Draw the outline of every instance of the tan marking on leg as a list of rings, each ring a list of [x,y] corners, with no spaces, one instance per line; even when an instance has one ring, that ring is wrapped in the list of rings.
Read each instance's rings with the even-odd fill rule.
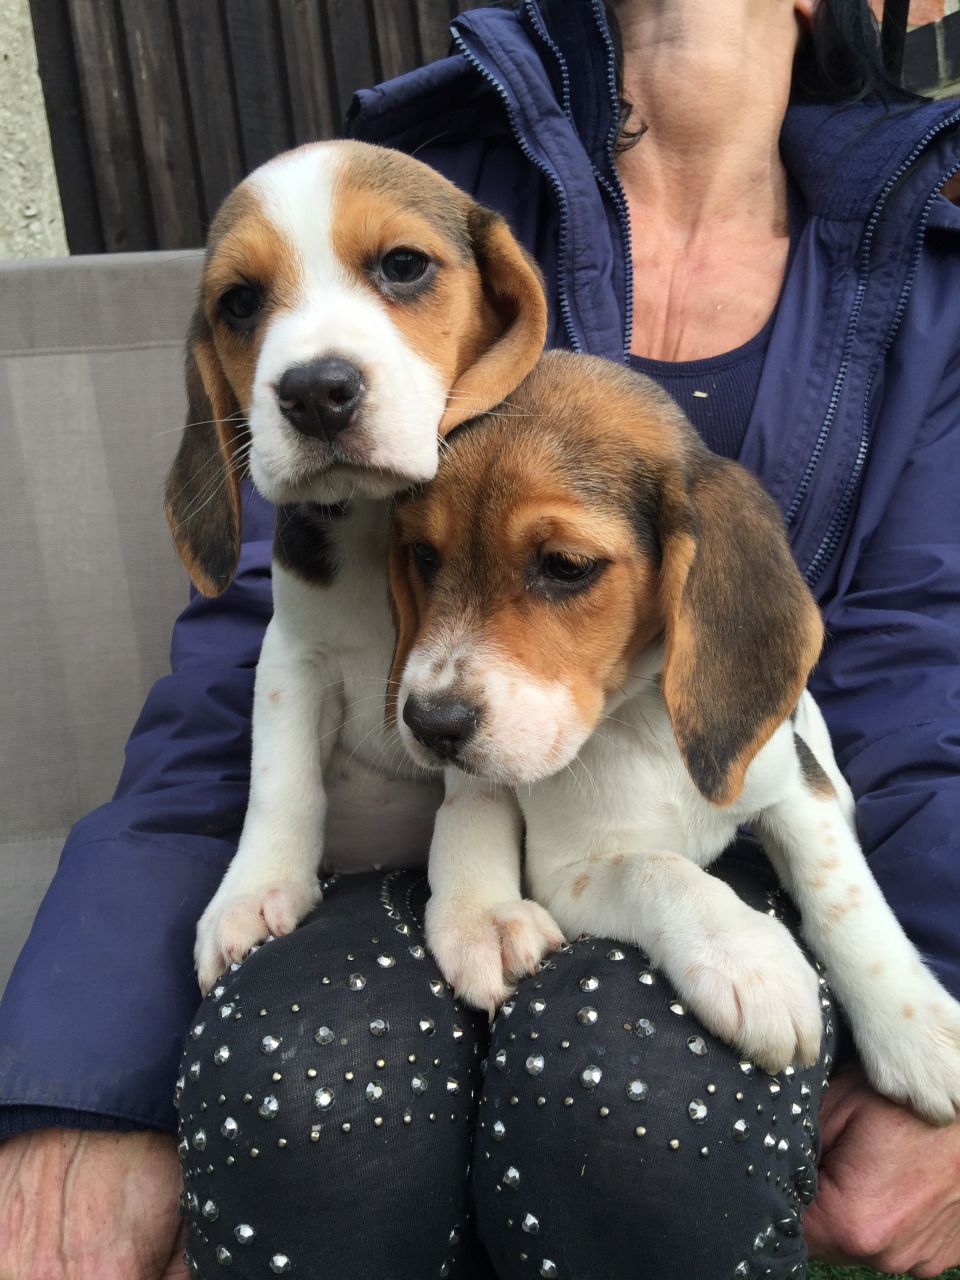
[[[839,923],[848,914],[861,906],[860,898],[862,893],[861,886],[854,884],[846,886],[845,900],[833,903],[826,911],[826,919],[833,923]]]
[[[665,865],[669,867],[675,866],[679,859],[679,855],[662,852],[655,852],[647,855],[643,861],[650,866]]]
[[[577,876],[573,882],[571,890],[573,898],[579,898],[585,890],[590,879],[589,873],[584,872]]]
[[[903,1017],[908,1020],[913,1018],[915,1015],[915,1007],[908,1003],[903,1006],[902,1011]]]
[[[871,975],[878,976],[884,971],[884,963],[881,961],[877,961],[869,966],[868,971]]]
[[[841,864],[840,858],[836,855],[831,856],[818,859],[816,865],[824,871],[827,872],[838,869]]]

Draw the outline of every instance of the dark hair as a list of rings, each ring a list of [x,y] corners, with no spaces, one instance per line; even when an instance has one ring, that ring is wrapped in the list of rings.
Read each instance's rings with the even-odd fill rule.
[[[918,96],[902,86],[884,65],[878,24],[866,0],[822,0],[814,14],[810,31],[803,35],[798,47],[793,68],[792,98],[796,101],[829,101],[846,104],[873,96],[887,103],[916,101]]]

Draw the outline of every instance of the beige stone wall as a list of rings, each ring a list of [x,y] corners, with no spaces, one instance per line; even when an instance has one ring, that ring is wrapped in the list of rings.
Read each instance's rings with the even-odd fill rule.
[[[0,259],[66,255],[67,248],[37,65],[28,0],[0,0]]]

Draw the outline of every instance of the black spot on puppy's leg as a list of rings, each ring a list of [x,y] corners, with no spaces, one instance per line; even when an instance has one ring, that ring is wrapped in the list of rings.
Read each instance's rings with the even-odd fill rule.
[[[336,579],[338,568],[331,530],[332,524],[343,516],[345,510],[341,505],[329,506],[313,503],[298,503],[278,507],[273,552],[275,560],[285,568],[313,586],[330,586]]]
[[[823,796],[835,796],[835,789],[830,779],[805,741],[798,733],[794,732],[794,742],[803,777],[809,788],[817,794]]]

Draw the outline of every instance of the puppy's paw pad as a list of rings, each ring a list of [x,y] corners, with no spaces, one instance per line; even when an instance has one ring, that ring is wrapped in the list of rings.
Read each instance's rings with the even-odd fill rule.
[[[551,917],[536,903],[519,899],[488,906],[465,903],[440,904],[432,898],[426,913],[426,941],[445,979],[464,1002],[492,1014],[511,992],[514,978],[533,972],[542,957],[562,944],[563,936]]]
[[[290,882],[268,885],[249,893],[216,895],[199,922],[195,950],[196,967],[201,988],[205,993],[212,987],[219,975],[232,963],[241,961],[253,947],[271,935],[282,936],[293,931],[299,922],[321,900],[319,886],[315,880],[301,885]]]
[[[485,1011],[492,1017],[496,1009],[511,992],[504,973],[499,933],[490,921],[489,927],[481,931],[475,925],[468,934],[441,928],[427,929],[427,941],[442,975],[453,989],[457,997],[470,1006]]]
[[[493,909],[493,921],[500,935],[503,972],[515,978],[534,973],[544,957],[559,948],[565,941],[564,935],[548,912],[537,903],[526,899],[503,904]]]
[[[822,1026],[818,977],[785,926],[768,916],[752,911],[739,928],[703,939],[695,945],[677,985],[686,1004],[712,1032],[766,1070],[775,1074],[791,1063],[813,1065],[819,1056]]]
[[[453,985],[456,997],[465,1004],[486,1013],[492,1021],[497,1011],[513,993],[514,987],[504,979],[502,966],[483,962],[483,957],[473,956],[477,963],[466,968],[461,978]]]
[[[269,890],[264,894],[261,906],[261,913],[269,932],[276,936],[282,936],[293,931],[301,919],[315,904],[308,900],[305,905],[303,894],[292,893],[286,888],[276,887]]]
[[[909,999],[891,1002],[887,1017],[873,1030],[856,1034],[857,1046],[869,1077],[878,1091],[896,1101],[904,1103],[933,1125],[949,1125],[960,1117],[960,1007],[940,986],[926,970],[910,985]]]

